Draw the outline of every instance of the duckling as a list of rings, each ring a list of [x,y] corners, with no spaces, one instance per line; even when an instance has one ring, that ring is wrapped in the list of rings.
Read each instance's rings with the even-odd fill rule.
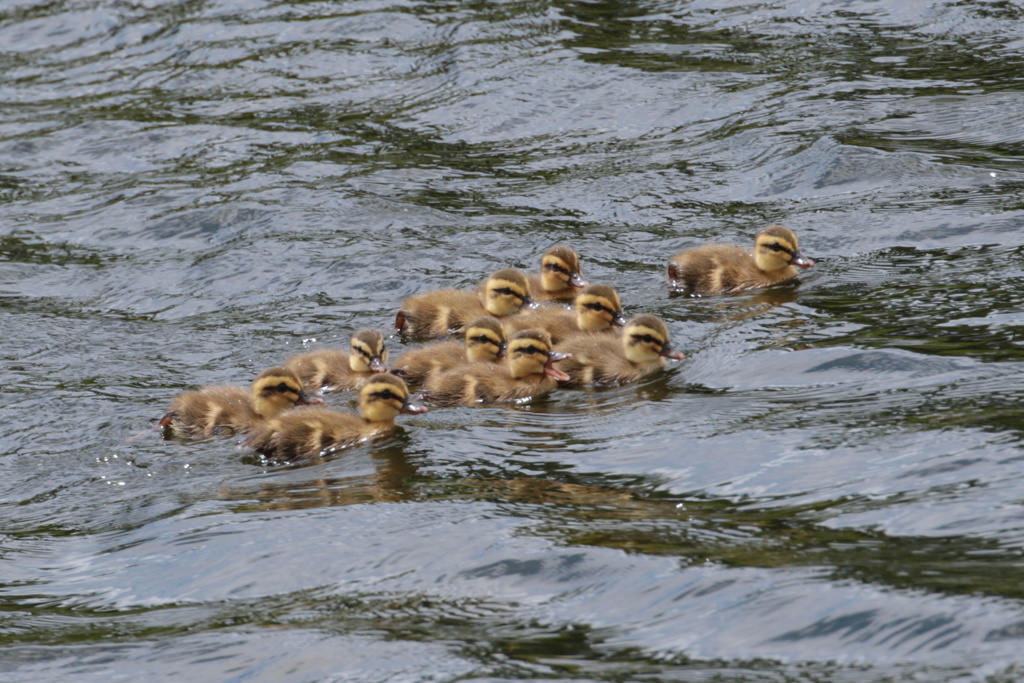
[[[438,337],[462,331],[468,322],[482,315],[489,314],[500,318],[518,313],[524,306],[533,306],[529,282],[525,274],[515,269],[502,269],[494,272],[476,291],[449,289],[439,290],[407,298],[402,304],[395,321],[397,332],[414,337]]]
[[[738,246],[713,244],[683,251],[673,257],[668,265],[668,273],[674,287],[679,287],[692,294],[704,296],[768,287],[786,282],[797,276],[800,268],[807,269],[815,263],[800,252],[796,235],[790,229],[780,225],[771,225],[756,235],[754,253],[750,254]]]
[[[504,325],[509,332],[524,329],[538,329],[549,333],[554,344],[558,344],[566,336],[583,331],[596,332],[610,330],[614,327],[622,327],[626,322],[617,292],[610,285],[594,284],[584,287],[576,297],[572,311],[557,305],[544,306],[504,319]]]
[[[508,343],[508,357],[505,367],[494,367],[488,364],[472,364],[429,376],[425,384],[426,401],[439,406],[470,405],[478,403],[506,403],[538,396],[548,392],[568,376],[551,364],[569,358],[568,354],[553,351],[550,336],[545,332],[537,330],[521,330],[511,336]]]
[[[399,356],[393,365],[392,372],[410,383],[422,383],[428,375],[438,373],[469,362],[483,362],[492,363],[505,356],[507,345],[505,332],[500,322],[492,316],[488,315],[476,319],[467,325],[464,337],[465,342],[453,340],[433,342],[406,352]]]
[[[629,320],[619,337],[589,333],[574,335],[560,345],[559,349],[573,356],[562,367],[571,380],[564,382],[564,386],[598,385],[615,386],[636,381],[664,367],[666,363],[665,359],[680,360],[685,356],[671,347],[668,328],[659,317],[649,314],[641,314]]]
[[[293,356],[286,361],[285,367],[295,372],[302,380],[305,387],[310,391],[345,391],[359,388],[376,374],[387,372],[388,352],[384,345],[384,337],[380,331],[370,328],[357,330],[351,337],[349,354],[337,349],[325,348]]]
[[[562,301],[571,302],[588,283],[583,277],[576,252],[567,245],[554,245],[542,254],[540,274],[529,274],[530,286],[536,301]]]
[[[224,385],[211,386],[178,395],[172,402],[170,409],[157,424],[160,429],[183,436],[195,437],[249,432],[267,419],[275,416],[283,410],[298,405],[323,404],[323,399],[312,396],[303,390],[301,381],[295,373],[285,368],[275,367],[263,371],[254,381],[250,393],[240,387]]]
[[[418,414],[428,411],[424,406],[411,402],[408,389],[403,380],[390,373],[381,373],[373,376],[360,390],[359,413],[334,410],[326,407],[305,409],[267,420],[262,427],[247,438],[246,445],[273,459],[292,460],[315,457],[327,451],[333,451],[351,446],[388,431],[394,427],[394,420],[399,413]]]

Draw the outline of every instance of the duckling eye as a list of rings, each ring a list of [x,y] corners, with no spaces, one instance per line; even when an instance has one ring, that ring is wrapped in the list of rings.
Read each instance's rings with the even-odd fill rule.
[[[639,342],[651,344],[657,344],[661,346],[662,342],[649,334],[644,334],[642,335],[633,335],[633,339]]]
[[[481,344],[498,344],[493,339],[485,335],[478,335],[480,336],[471,337],[470,340],[476,343]]]
[[[280,382],[276,388],[277,391],[283,393],[291,391],[291,388],[284,382]]]
[[[770,249],[776,252],[785,252],[790,253],[790,250],[786,248],[777,242],[768,245]]]
[[[497,293],[509,296],[513,296],[518,298],[522,298],[520,294],[508,287],[503,287],[505,288],[500,288],[495,290]]]
[[[600,303],[596,302],[592,302],[590,303],[585,303],[583,307],[596,311],[600,311],[611,312],[609,308]]]
[[[556,263],[548,263],[543,266],[546,270],[558,272],[568,275],[570,274],[570,271],[566,268]]]

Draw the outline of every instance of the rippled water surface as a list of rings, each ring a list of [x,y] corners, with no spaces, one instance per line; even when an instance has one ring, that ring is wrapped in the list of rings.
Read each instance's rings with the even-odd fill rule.
[[[0,506],[0,676],[5,680],[445,681],[513,679],[695,681],[1018,681],[1024,674],[1024,146],[1024,8],[1016,1],[656,2],[316,2],[297,0],[7,0],[0,7],[0,317],[4,333]],[[302,349],[340,344],[359,326],[387,328],[402,297],[439,286],[470,286],[496,267],[537,268],[541,251],[557,241],[575,246],[588,279],[615,286],[629,313],[658,313],[688,358],[642,383],[615,389],[559,392],[526,406],[446,409],[404,418],[394,434],[317,462],[282,467],[257,460],[230,438],[165,442],[152,428],[175,393],[210,383],[248,384],[259,371]],[[664,264],[678,249],[709,240],[746,244],[767,223],[789,224],[816,265],[792,287],[703,299],[668,292]],[[393,355],[413,343],[391,337]]]

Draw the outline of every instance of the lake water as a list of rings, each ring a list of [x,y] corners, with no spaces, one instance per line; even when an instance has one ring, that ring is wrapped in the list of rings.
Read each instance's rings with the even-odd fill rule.
[[[461,681],[1014,682],[1024,676],[1024,11],[1013,1],[466,2],[245,0],[5,0],[0,7],[0,319],[4,331],[0,447],[0,678],[6,681]],[[394,434],[314,463],[278,467],[257,460],[232,438],[166,442],[152,429],[176,393],[210,383],[248,384],[259,371],[302,349],[346,344],[356,327],[388,327],[403,296],[443,286],[471,286],[497,267],[537,268],[541,251],[559,241],[576,247],[587,279],[616,287],[628,314],[660,314],[687,358],[647,381],[614,390],[560,391],[526,406],[445,409],[402,418]],[[668,292],[664,265],[676,250],[710,240],[746,244],[768,223],[788,224],[817,264],[792,287],[703,299]],[[352,394],[333,394],[331,405],[351,406]],[[389,339],[393,356],[412,343]]]

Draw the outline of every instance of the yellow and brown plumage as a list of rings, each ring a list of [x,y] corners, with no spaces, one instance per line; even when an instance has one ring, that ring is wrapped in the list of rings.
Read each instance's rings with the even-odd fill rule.
[[[401,413],[416,414],[426,412],[426,408],[411,401],[408,389],[404,381],[390,373],[382,373],[375,376],[360,389],[359,413],[335,410],[324,407],[296,411],[268,420],[246,440],[246,445],[272,459],[293,460],[315,457],[324,453],[352,446],[393,429],[396,416]]]
[[[472,362],[487,362],[492,363],[505,356],[507,345],[505,332],[500,322],[492,316],[488,315],[473,320],[466,327],[463,341],[451,340],[429,343],[401,354],[394,362],[392,372],[412,384],[420,384],[430,375]]]
[[[583,277],[577,253],[566,245],[555,245],[546,250],[542,256],[540,274],[529,274],[531,291],[536,301],[558,301],[571,302],[588,283]]]
[[[659,317],[649,314],[641,314],[631,319],[617,336],[583,333],[570,337],[558,346],[558,350],[573,354],[560,368],[571,378],[563,383],[566,387],[593,385],[614,386],[636,381],[663,368],[667,359],[682,360],[683,354],[671,348],[668,328]]]
[[[614,288],[600,283],[584,287],[577,296],[573,305],[573,310],[568,310],[558,305],[545,305],[504,319],[503,323],[508,333],[523,329],[538,329],[549,333],[553,343],[557,344],[568,335],[584,332],[594,332],[609,331],[626,323],[619,298]]]
[[[522,330],[511,336],[508,342],[508,356],[504,366],[478,363],[468,364],[428,377],[423,388],[427,402],[440,406],[471,405],[478,403],[506,403],[538,396],[548,392],[567,376],[551,364],[567,359],[568,355],[553,351],[550,337],[547,333],[537,330]]]
[[[796,277],[801,269],[813,266],[814,262],[801,254],[796,236],[790,229],[780,225],[773,225],[764,229],[756,236],[754,254],[734,245],[711,244],[683,251],[671,258],[668,268],[669,279],[675,287],[692,294],[705,296],[761,288],[784,283]]]
[[[174,398],[169,410],[159,422],[159,427],[179,436],[210,436],[216,434],[232,434],[249,432],[265,420],[294,405],[309,405],[322,403],[321,399],[312,396],[303,390],[301,381],[295,373],[285,368],[275,367],[264,371],[256,378],[250,391],[234,386],[225,385],[211,386],[181,394]]]
[[[491,315],[499,318],[516,314],[524,307],[532,304],[531,291],[527,277],[520,271],[513,269],[501,269],[491,274],[487,281],[474,290],[444,289],[410,297],[403,301],[395,321],[395,327],[402,334],[414,337],[433,338],[461,332],[467,323],[483,315]]]
[[[293,356],[286,361],[285,367],[294,371],[300,378],[307,389],[311,391],[345,391],[359,388],[376,374],[387,371],[388,354],[381,331],[365,327],[352,335],[348,354],[340,349],[325,348]]]

